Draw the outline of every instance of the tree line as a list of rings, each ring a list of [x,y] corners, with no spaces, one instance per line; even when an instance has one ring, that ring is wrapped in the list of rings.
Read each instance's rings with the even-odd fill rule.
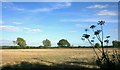
[[[26,48],[27,46],[26,42],[24,38],[18,37],[16,41],[13,41],[14,46],[17,45],[22,48]],[[57,44],[59,48],[60,47],[70,47],[71,46],[69,42],[67,41],[69,40],[64,39],[60,39],[62,40],[59,40]],[[42,41],[43,46],[40,47],[51,47],[51,41],[48,39],[46,39]]]
[[[91,47],[97,48],[98,47],[104,48],[105,47],[111,47],[107,44],[109,44],[109,40],[110,36],[108,34],[105,39],[103,39],[104,37],[103,38],[104,34],[103,26],[105,22],[106,21],[101,21],[103,20],[97,22],[99,23],[96,24],[100,25],[100,29],[96,29],[98,30],[94,29],[97,27],[95,25],[91,25],[90,28],[91,30],[92,28],[93,34],[94,35],[91,35],[88,33],[89,29],[85,29],[85,33],[83,35],[81,39],[84,41],[85,39],[90,43]],[[27,45],[26,42],[24,38],[19,37],[15,40],[17,41],[13,41],[15,47],[16,43],[18,46],[22,48],[26,48]],[[62,40],[59,40],[57,44],[59,48],[60,47],[72,47],[70,46],[74,47],[75,46],[71,45],[69,41],[65,39],[60,39]],[[48,39],[46,39],[42,41],[43,47],[51,47],[51,41]],[[114,40],[116,41],[112,41],[112,47],[120,47],[119,44],[120,46],[120,41]],[[99,42],[95,43],[95,38],[98,38],[96,39],[100,42],[98,43]],[[104,44],[102,43],[105,43],[105,46],[103,46]],[[92,39],[89,38],[92,36]]]
[[[28,47],[24,38],[19,37],[15,40],[17,41],[13,41],[14,46],[18,45],[20,48],[24,48]],[[76,47],[72,45],[71,45],[69,41],[65,39],[60,39],[62,40],[59,40],[57,44],[58,46],[56,47],[61,47],[65,48],[66,47],[67,48],[72,47]],[[41,47],[46,48],[51,47],[51,41],[48,39],[46,39],[42,41],[43,46],[38,46]],[[106,44],[107,44],[105,47],[119,47],[120,43],[120,41],[114,40],[116,41],[112,41],[112,45],[114,46],[108,46],[108,41]],[[99,43],[95,43],[95,48],[100,47],[100,44]],[[84,46],[76,46],[78,47],[86,47]],[[94,40],[91,40],[92,43]],[[89,47],[91,47],[90,45]],[[104,40],[104,42],[105,42],[105,41]]]

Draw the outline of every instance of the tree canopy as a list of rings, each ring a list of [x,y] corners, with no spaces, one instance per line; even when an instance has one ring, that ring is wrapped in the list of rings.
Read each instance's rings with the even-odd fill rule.
[[[95,47],[97,48],[101,46],[100,45],[99,43],[95,43]]]
[[[120,41],[114,40],[116,41],[112,41],[113,47],[120,47]]]
[[[42,41],[42,42],[45,48],[46,47],[50,47],[51,45],[51,41],[47,39],[45,40]]]
[[[18,37],[16,41],[16,44],[20,46],[21,48],[25,48],[27,44],[26,45],[26,41],[22,38]]]
[[[60,47],[70,47],[70,43],[65,39],[63,39],[59,40],[60,41],[56,44]]]

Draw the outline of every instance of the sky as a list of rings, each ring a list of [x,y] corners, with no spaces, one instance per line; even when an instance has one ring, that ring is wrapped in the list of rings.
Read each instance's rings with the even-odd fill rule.
[[[29,2],[119,2],[119,0],[29,0]],[[0,0],[3,2],[28,2],[28,0]]]
[[[0,7],[2,10],[2,20],[0,20],[0,25],[1,23],[0,30],[1,36],[0,41],[0,45],[13,45],[13,43],[12,41],[16,40],[17,37],[21,37],[25,39],[27,43],[27,45],[33,46],[37,46],[42,45],[42,41],[46,39],[48,39],[51,41],[52,45],[53,46],[57,46],[57,42],[61,39],[67,39],[71,44],[72,45],[78,46],[79,45],[83,45],[87,46],[90,44],[86,41],[82,41],[81,39],[82,35],[86,32],[84,31],[87,27],[89,30],[88,33],[92,36],[89,38],[92,38],[94,36],[92,31],[89,27],[94,24],[94,25],[98,26],[96,28],[96,30],[101,28],[97,24],[99,20],[104,20],[105,22],[104,27],[103,25],[104,33],[104,39],[105,37],[105,36],[110,35],[110,45],[113,40],[118,40],[118,3],[116,2],[2,2],[2,6],[0,6]],[[98,42],[96,38],[95,40],[97,42]]]

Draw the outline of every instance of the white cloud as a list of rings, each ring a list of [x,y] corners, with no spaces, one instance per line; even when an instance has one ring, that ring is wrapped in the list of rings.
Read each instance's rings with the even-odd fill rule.
[[[37,29],[28,29],[28,32],[42,32],[41,29],[35,28]]]
[[[82,19],[84,18],[81,19],[78,18],[74,19],[63,19],[59,21],[64,22],[96,22],[101,19],[97,18],[88,18]]]
[[[58,3],[52,7],[55,9],[66,8],[71,6],[71,3],[67,2],[63,3]]]
[[[19,28],[14,26],[10,26],[2,25],[1,27],[0,25],[0,30],[4,30],[13,31],[18,31],[19,29]]]
[[[0,30],[13,31],[19,31],[32,32],[42,32],[42,30],[38,28],[33,28],[23,27],[25,28],[21,27],[14,26],[6,25],[1,25],[0,28]]]
[[[50,8],[36,8],[38,9],[29,10],[29,12],[48,12],[53,10]]]
[[[99,20],[103,20],[108,23],[118,23],[118,20],[117,19],[113,19],[101,18],[97,17],[99,18],[86,18],[82,19],[84,18],[80,19],[82,18],[69,19],[63,19],[59,21],[62,22],[83,22],[81,23],[86,22],[98,22]]]
[[[11,40],[3,40],[5,39],[2,40],[1,38],[0,42],[0,46],[9,45],[13,45],[13,41]]]
[[[31,28],[26,27],[22,28],[25,30],[29,30]]]
[[[103,10],[99,12],[98,11],[97,15],[104,16],[116,16],[117,14],[118,13],[114,11],[104,10]]]
[[[18,25],[23,23],[17,22],[12,22],[13,24],[17,24]]]
[[[25,30],[27,32],[42,32],[42,30],[38,28],[32,28],[24,27],[23,30]]]
[[[24,11],[26,9],[19,7],[17,7],[14,3],[10,2],[5,2],[7,3],[3,3],[2,7],[4,8],[11,9],[19,11]]]
[[[23,8],[13,7],[14,10],[20,11],[24,11],[26,9]]]
[[[71,3],[67,2],[63,3],[60,3],[52,4],[52,6],[40,8],[33,9],[31,10],[27,10],[30,12],[49,12],[57,9],[66,8],[71,6]]]
[[[21,7],[19,7],[13,3],[12,2],[10,3],[5,3],[3,6],[3,8],[13,9],[14,10],[19,11],[32,12],[47,12],[52,11],[57,9],[66,8],[71,6],[71,3],[69,2],[61,2],[60,4],[60,2],[52,4],[46,7],[38,8],[34,9],[30,9]]]
[[[107,5],[103,5],[97,4],[95,5],[89,6],[86,8],[107,8],[109,6]]]
[[[88,28],[90,26],[86,24],[75,24],[76,27],[84,28]]]

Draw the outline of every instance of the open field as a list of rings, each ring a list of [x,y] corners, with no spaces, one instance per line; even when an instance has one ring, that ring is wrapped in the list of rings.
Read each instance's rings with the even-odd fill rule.
[[[63,49],[59,48],[61,49],[7,49],[1,50],[2,58],[2,62],[1,66],[10,65],[19,64],[17,63],[24,62],[37,63],[41,63],[47,65],[59,64],[68,63],[66,64],[81,66],[91,68],[99,68],[99,67],[95,65],[95,59],[96,57],[94,53],[92,48],[81,48],[77,49],[79,48],[70,49],[66,48],[68,49]],[[109,49],[109,54],[112,50],[113,49]],[[97,52],[99,52],[98,50]]]

